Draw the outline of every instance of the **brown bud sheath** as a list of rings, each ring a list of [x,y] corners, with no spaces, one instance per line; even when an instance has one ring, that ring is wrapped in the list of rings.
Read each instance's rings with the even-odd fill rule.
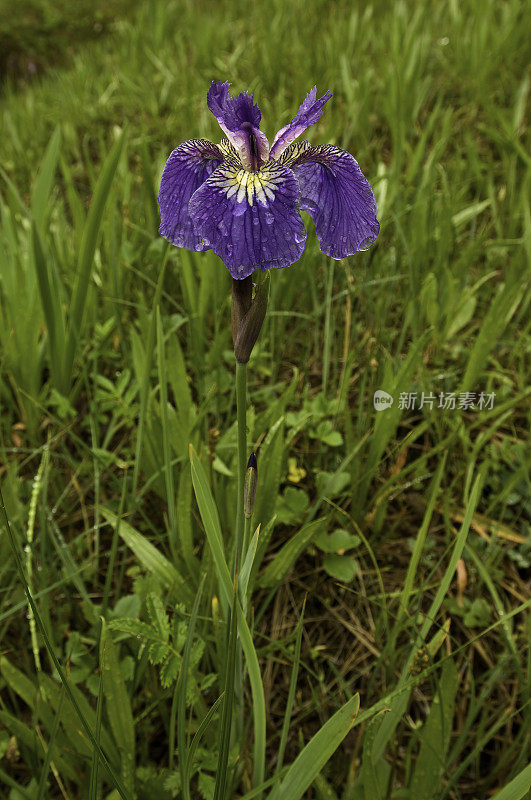
[[[246,278],[241,280],[233,279],[231,316],[233,343],[236,344],[239,328],[244,317],[251,307],[252,299],[252,276]]]
[[[234,348],[235,357],[238,362],[244,364],[248,362],[250,355],[259,335],[266,313],[269,295],[269,281],[267,278],[257,289],[249,309],[241,321],[239,326]]]

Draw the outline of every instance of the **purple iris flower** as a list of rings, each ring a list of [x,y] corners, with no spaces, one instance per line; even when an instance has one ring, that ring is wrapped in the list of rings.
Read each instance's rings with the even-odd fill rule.
[[[192,139],[184,142],[171,153],[163,171],[159,194],[159,204],[161,217],[160,234],[175,245],[197,251],[212,249],[223,261],[234,279],[245,279],[256,269],[264,270],[289,266],[302,256],[306,239],[306,231],[299,213],[300,209],[307,211],[313,219],[322,252],[338,260],[367,248],[375,241],[380,228],[376,215],[376,202],[371,188],[352,155],[333,145],[311,146],[308,141],[294,142],[308,126],[317,122],[331,93],[317,99],[315,86],[307,95],[293,120],[276,134],[271,147],[260,127],[261,113],[250,93],[240,93],[236,98],[229,95],[229,83],[213,82],[207,94],[207,104],[226,136],[218,145],[204,139]]]

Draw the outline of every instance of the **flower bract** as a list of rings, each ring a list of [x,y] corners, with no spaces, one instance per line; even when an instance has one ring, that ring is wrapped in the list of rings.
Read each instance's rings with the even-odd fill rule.
[[[317,99],[316,86],[309,92],[293,120],[278,131],[271,144],[260,129],[261,113],[251,94],[242,92],[236,97],[229,95],[229,83],[213,82],[207,94],[207,104],[226,136],[218,145],[204,139],[192,139],[184,142],[172,152],[165,165],[160,184],[159,203],[161,217],[160,234],[175,245],[196,251],[212,249],[223,261],[234,279],[244,279],[257,269],[283,268],[297,261],[303,253],[307,235],[299,211],[307,211],[314,222],[321,251],[332,258],[340,259],[368,248],[375,240],[379,231],[374,194],[354,157],[349,153],[333,145],[312,146],[306,141],[296,141],[305,130],[319,119],[330,96],[329,92]]]

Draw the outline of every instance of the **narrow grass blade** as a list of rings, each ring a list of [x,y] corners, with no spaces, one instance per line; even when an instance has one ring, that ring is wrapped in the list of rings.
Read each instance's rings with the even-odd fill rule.
[[[46,789],[46,783],[51,762],[52,751],[58,731],[62,713],[65,696],[64,686],[62,686],[61,690],[59,707],[55,715],[54,722],[50,737],[47,745],[45,759],[42,767],[36,796],[36,800],[44,800]]]
[[[57,293],[53,291],[50,281],[50,275],[41,240],[36,224],[32,224],[33,258],[40,298],[47,329],[50,359],[50,365],[55,385],[59,390],[63,391],[63,363],[65,344],[65,335],[62,311]]]
[[[451,557],[434,599],[426,615],[425,619],[409,657],[402,670],[397,686],[399,693],[391,705],[389,712],[383,720],[375,740],[374,748],[376,757],[383,755],[384,750],[407,707],[409,700],[409,691],[400,691],[406,685],[410,676],[409,668],[415,652],[426,640],[429,631],[435,620],[455,573],[457,563],[463,552],[470,527],[471,521],[480,495],[485,473],[481,471],[474,482],[465,516],[456,538]]]
[[[411,797],[429,797],[434,787],[438,785],[445,763],[445,759],[449,743],[459,678],[456,666],[453,660],[449,660],[444,663],[439,681],[437,685],[438,690],[432,702],[427,720],[420,733],[421,744],[410,786]]]
[[[140,408],[135,449],[135,460],[133,469],[132,496],[136,495],[140,470],[144,429],[145,425],[149,392],[151,366],[152,362],[156,329],[156,318],[153,311],[151,316],[141,374],[137,375],[137,379],[140,385]],[[163,285],[169,250],[169,245],[165,242],[163,253],[162,262],[153,302],[153,309],[158,308]]]
[[[358,713],[360,700],[357,693],[335,713],[312,738],[289,768],[286,775],[281,782],[269,795],[269,800],[299,800],[334,753],[352,727]]]
[[[304,614],[306,601],[305,599],[297,625],[295,646],[293,660],[288,696],[281,734],[275,771],[275,775],[280,775],[283,765],[284,755],[288,737],[294,700],[295,696],[299,668],[302,638]]]
[[[229,619],[229,633],[225,667],[225,679],[224,694],[220,724],[220,744],[214,796],[214,800],[225,800],[226,792],[229,756],[232,726],[232,717],[234,701],[234,691],[236,663],[237,624],[238,610],[237,606],[238,596],[238,576],[236,572],[234,583],[232,602]]]
[[[56,127],[49,142],[44,156],[33,188],[31,200],[31,211],[34,222],[38,230],[42,233],[47,208],[49,207],[48,201],[53,184],[54,176],[58,161],[61,138],[60,132],[60,128]]]
[[[206,576],[206,572],[202,577],[197,591],[189,622],[179,678],[175,690],[175,697],[177,701],[177,711],[176,715],[177,727],[177,741],[181,779],[181,784],[184,800],[189,800],[190,796],[187,771],[188,755],[186,744],[186,704],[189,664],[198,612]],[[173,769],[173,756],[175,735],[174,730],[174,721],[175,717],[172,710],[172,717],[170,721],[169,752],[169,768]]]
[[[124,144],[124,133],[123,131],[112,147],[105,160],[96,184],[93,198],[83,232],[77,268],[76,279],[72,295],[69,312],[69,321],[70,327],[67,348],[65,354],[64,376],[66,384],[70,385],[72,370],[81,334],[84,315],[95,251],[98,241],[98,237],[105,207]]]
[[[202,738],[212,722],[215,714],[219,708],[223,700],[224,694],[221,693],[209,710],[201,722],[196,733],[193,738],[189,748],[186,764],[186,772],[187,780],[191,772],[196,752]]]
[[[89,800],[98,800],[99,778],[98,772],[99,762],[97,756],[97,752],[94,748],[91,766],[89,792]],[[103,706],[103,679],[100,671],[98,686],[98,693],[96,711],[96,724],[95,737],[99,746],[100,740]],[[100,625],[98,645],[98,651],[101,645],[102,631],[102,625],[100,620]]]
[[[177,551],[177,530],[175,514],[175,495],[168,426],[168,407],[166,362],[162,322],[159,305],[156,309],[157,353],[157,359],[161,415],[165,484],[168,513],[169,533],[169,542],[172,554],[176,557]]]
[[[190,445],[190,456],[193,486],[208,542],[213,556],[222,594],[228,606],[232,604],[232,582],[224,554],[219,518],[205,472],[194,448]],[[239,603],[238,604],[238,630],[248,669],[253,701],[254,729],[254,786],[263,782],[265,765],[266,725],[265,698],[258,660],[252,637]]]
[[[104,620],[102,624],[100,651],[100,667],[102,671],[103,689],[106,700],[107,716],[120,754],[121,766],[121,776],[128,793],[132,798],[134,791],[135,739],[134,724],[130,701],[122,674],[118,654],[110,633],[107,629]]]

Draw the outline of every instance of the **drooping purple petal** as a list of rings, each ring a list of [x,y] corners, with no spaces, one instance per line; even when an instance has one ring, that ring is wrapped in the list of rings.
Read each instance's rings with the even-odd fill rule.
[[[301,135],[308,126],[317,122],[323,112],[325,104],[331,96],[330,90],[320,98],[316,98],[317,92],[315,85],[312,90],[308,93],[305,99],[299,108],[297,114],[289,124],[278,131],[274,138],[269,157],[277,159],[284,150],[297,138]]]
[[[234,278],[242,279],[248,276],[257,268],[263,270],[286,267],[300,258],[304,249],[306,232],[296,206],[300,188],[292,170],[269,160],[258,172],[244,171],[235,159],[227,158],[195,193],[190,202],[189,208],[197,233],[207,240],[214,251],[223,261]]]
[[[351,154],[332,145],[310,146],[305,142],[295,144],[281,156],[280,163],[290,166],[299,181],[301,192],[300,208],[309,213],[313,219],[322,252],[337,260],[366,249],[374,242],[381,228],[376,217],[377,211],[375,198],[372,189],[356,161]]]
[[[159,233],[174,245],[197,251],[209,249],[210,245],[195,232],[188,208],[189,200],[194,193],[214,171],[223,160],[223,153],[217,146],[205,139],[193,139],[184,142],[171,152],[163,171],[158,198],[161,220]]]
[[[249,170],[257,169],[269,156],[269,143],[264,133],[259,129],[261,117],[260,107],[253,103],[253,95],[246,92],[234,97],[229,96],[229,89],[230,83],[212,82],[207,94],[207,105],[216,118],[220,126],[229,140],[236,149],[244,167]]]

